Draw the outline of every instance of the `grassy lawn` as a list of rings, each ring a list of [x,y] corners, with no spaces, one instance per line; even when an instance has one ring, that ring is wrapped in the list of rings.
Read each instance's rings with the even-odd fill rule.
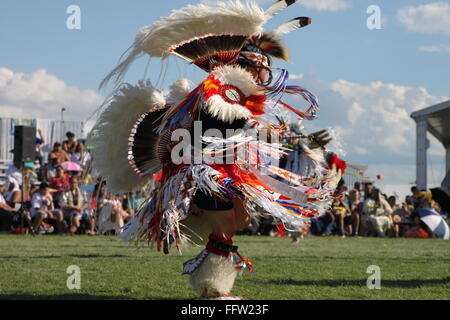
[[[292,244],[289,239],[240,236],[234,238],[241,254],[253,262],[255,273],[252,277],[246,272],[242,277],[238,276],[233,293],[249,299],[285,300],[312,299],[450,299],[450,242],[436,239],[402,239],[307,237],[298,245]],[[196,294],[191,290],[186,277],[181,275],[182,263],[196,255],[200,249],[193,246],[185,248],[181,257],[174,249],[168,256],[145,248],[139,249],[129,248],[115,237],[97,236],[35,236],[0,235],[0,299],[37,299],[197,299]],[[381,290],[369,290],[365,284],[369,275],[365,272],[370,264],[381,267]],[[69,290],[65,284],[69,275],[65,272],[70,265],[78,265],[81,270],[81,290]]]

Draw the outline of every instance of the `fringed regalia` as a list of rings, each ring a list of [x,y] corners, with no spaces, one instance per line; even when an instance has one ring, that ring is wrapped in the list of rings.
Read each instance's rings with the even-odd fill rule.
[[[172,246],[180,250],[185,241],[205,244],[205,248],[198,257],[185,263],[183,273],[191,275],[191,282],[204,298],[219,298],[227,295],[231,290],[237,270],[252,269],[251,262],[240,255],[231,237],[212,233],[206,218],[196,214],[195,209],[222,212],[232,209],[238,202],[250,215],[269,214],[283,222],[289,229],[308,228],[310,218],[320,214],[329,205],[342,172],[337,170],[324,148],[312,149],[303,143],[302,151],[312,169],[307,174],[290,172],[278,166],[279,158],[291,152],[278,140],[287,129],[280,117],[289,113],[296,119],[316,119],[319,106],[317,97],[301,86],[288,85],[288,71],[270,66],[273,58],[288,60],[288,52],[281,39],[282,35],[309,25],[311,20],[305,17],[296,18],[285,23],[272,32],[264,32],[263,25],[272,17],[296,1],[278,1],[265,11],[253,2],[219,2],[216,6],[190,5],[141,29],[126,57],[106,78],[103,84],[112,79],[120,81],[127,68],[135,59],[144,54],[165,59],[171,54],[192,63],[208,73],[204,80],[194,88],[188,79],[179,79],[166,91],[161,91],[144,80],[136,86],[124,84],[108,102],[91,133],[95,164],[113,192],[124,192],[143,187],[152,176],[158,175],[156,185],[145,203],[125,227],[120,237],[136,245],[143,241],[167,253]],[[281,98],[287,95],[298,95],[306,101],[306,110],[285,103]],[[259,72],[262,67],[270,73],[267,81],[257,81],[254,71]]]

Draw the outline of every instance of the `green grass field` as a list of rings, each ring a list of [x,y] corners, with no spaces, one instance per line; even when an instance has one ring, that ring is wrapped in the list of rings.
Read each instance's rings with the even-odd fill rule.
[[[253,277],[246,272],[242,277],[238,276],[233,293],[252,300],[309,299],[450,299],[450,242],[436,239],[403,239],[307,237],[298,245],[292,244],[289,239],[239,236],[234,239],[241,254],[253,262],[255,271]],[[181,276],[182,263],[196,255],[201,250],[193,245],[184,249],[182,257],[174,250],[169,256],[144,248],[140,249],[128,248],[117,237],[97,236],[35,236],[0,235],[0,299],[197,299],[196,295],[189,286],[187,276]],[[81,270],[81,290],[69,290],[65,284],[69,275],[65,272],[70,265],[78,265]],[[369,276],[366,272],[369,265],[378,265],[381,269],[381,290],[371,290],[365,285]]]

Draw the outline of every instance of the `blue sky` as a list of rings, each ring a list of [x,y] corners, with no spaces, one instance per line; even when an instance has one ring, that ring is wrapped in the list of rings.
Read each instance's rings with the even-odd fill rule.
[[[337,127],[343,139],[347,152],[346,158],[351,161],[370,165],[372,175],[383,173],[386,177],[386,183],[408,183],[414,180],[414,153],[415,125],[408,115],[414,110],[448,99],[450,95],[450,11],[449,1],[399,0],[302,0],[276,17],[265,28],[269,30],[294,17],[307,16],[312,17],[312,25],[288,35],[285,40],[290,49],[292,59],[289,64],[279,62],[278,66],[288,68],[295,83],[305,86],[318,95],[322,102],[320,118],[306,127],[312,129],[330,126]],[[96,91],[101,80],[116,64],[120,56],[132,42],[137,31],[143,26],[170,12],[195,1],[105,0],[38,0],[34,1],[2,0],[0,4],[0,66],[3,70],[3,78],[0,71],[0,115],[9,113],[31,115],[57,119],[60,104],[68,106],[67,117],[85,120],[101,99]],[[171,81],[184,76],[200,82],[205,74],[182,61],[171,57],[171,65],[163,85],[168,86]],[[367,9],[371,5],[379,5],[383,21],[381,30],[369,30],[366,25]],[[81,8],[81,30],[70,30],[66,28],[67,7],[74,4]],[[434,175],[439,176],[443,169],[442,149],[430,136],[432,143],[429,159],[435,163]],[[131,68],[126,80],[132,83],[143,77],[147,59],[143,59]],[[156,82],[160,69],[160,61],[156,59],[150,62],[149,78]],[[261,0],[261,6],[266,7],[272,2]],[[15,79],[9,82],[1,79]]]
[[[439,34],[431,35],[408,31],[395,20],[396,12],[400,7],[433,2],[416,0],[394,0],[390,1],[370,0],[349,1],[348,9],[337,11],[320,11],[304,7],[300,2],[268,23],[268,29],[293,17],[306,15],[312,17],[313,25],[287,36],[286,41],[292,51],[292,65],[288,68],[292,73],[313,72],[322,80],[329,81],[343,78],[351,81],[363,83],[378,80],[412,86],[423,86],[435,95],[446,95],[450,90],[449,73],[445,74],[441,70],[450,69],[449,54],[432,54],[417,50],[422,45],[449,44],[449,37]],[[60,1],[42,0],[34,1],[12,0],[2,0],[0,4],[0,34],[3,48],[0,53],[1,64],[15,71],[28,73],[42,67],[72,85],[82,88],[95,88],[105,74],[109,71],[143,25],[149,24],[172,9],[186,5],[193,1],[162,1],[138,0],[129,1],[117,0],[82,0]],[[379,4],[383,18],[387,20],[382,30],[367,30],[367,7],[373,4]],[[67,30],[66,25],[66,7],[76,3],[81,9],[81,30]],[[141,73],[133,69],[129,80],[141,78]]]

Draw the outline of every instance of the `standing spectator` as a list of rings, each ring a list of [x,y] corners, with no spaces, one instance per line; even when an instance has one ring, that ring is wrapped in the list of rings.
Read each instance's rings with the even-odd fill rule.
[[[373,188],[371,197],[365,200],[364,203],[362,213],[362,222],[366,224],[370,223],[370,225],[373,229],[377,236],[381,237],[385,237],[387,232],[393,227],[392,216],[391,218],[392,209],[388,203],[381,194],[380,190],[376,188]]]
[[[71,160],[70,161],[78,163],[79,162],[83,159],[83,156],[84,148],[82,143],[77,141],[75,137],[75,134],[70,131],[66,133],[66,137],[69,139],[63,142],[63,150],[67,152],[70,156]]]
[[[39,129],[37,130],[39,137],[36,137],[36,159],[39,163],[40,167],[42,167],[44,163],[43,158],[44,154],[43,153],[43,148],[46,142],[42,134],[42,131]]]
[[[0,185],[0,232],[5,231],[11,231],[11,228],[13,220],[13,216],[16,212],[16,210],[7,204],[7,203],[3,195],[5,189],[3,185]]]
[[[53,203],[53,199],[50,193],[49,185],[44,182],[40,184],[38,192],[35,192],[32,197],[31,204],[31,215],[34,222],[34,230],[38,231],[40,227],[44,227],[45,232],[51,233],[54,230],[45,227],[44,220],[51,220],[56,221],[57,227],[58,232],[61,232],[63,227],[63,215],[61,210],[55,210]]]
[[[87,221],[89,225],[89,231],[86,233],[89,235],[95,235],[94,226],[95,228],[95,218],[92,209],[88,208],[89,200],[85,192],[80,189],[79,186],[78,178],[73,175],[70,179],[70,187],[67,191],[62,194],[60,201],[60,207],[63,209],[64,215],[66,218],[70,219],[71,224],[70,231],[74,235],[80,227],[81,220]]]

